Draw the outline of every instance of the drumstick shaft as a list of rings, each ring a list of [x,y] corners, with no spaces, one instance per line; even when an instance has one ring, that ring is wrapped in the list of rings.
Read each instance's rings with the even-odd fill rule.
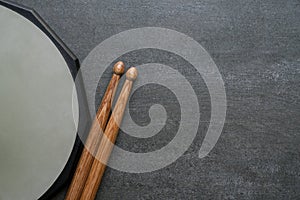
[[[114,95],[119,82],[120,76],[124,71],[124,64],[121,62],[117,62],[114,67],[114,73],[111,79],[96,115],[91,127],[83,150],[70,186],[69,187],[65,200],[76,200],[80,199],[81,194],[92,165],[94,159],[94,155],[100,142],[106,123],[108,119],[111,108]]]
[[[123,86],[120,94],[117,101],[114,109],[105,130],[104,135],[101,141],[96,155],[96,159],[94,159],[89,175],[85,184],[83,192],[80,199],[83,200],[94,200],[106,167],[105,163],[106,164],[108,160],[114,145],[118,132],[120,124],[122,120],[125,108],[129,97],[133,82],[137,76],[137,72],[135,68],[131,68],[127,71],[126,76],[127,80],[125,82]]]

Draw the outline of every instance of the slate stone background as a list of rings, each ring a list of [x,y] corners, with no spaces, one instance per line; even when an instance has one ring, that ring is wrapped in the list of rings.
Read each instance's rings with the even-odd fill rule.
[[[51,0],[38,1],[30,0],[18,0],[18,2],[35,9],[58,35],[77,56],[82,61],[95,46],[112,35],[132,28],[155,26],[173,29],[190,36],[200,43],[211,55],[218,67],[225,83],[228,104],[226,122],[221,136],[216,146],[208,156],[202,159],[198,159],[198,151],[205,135],[210,117],[209,93],[200,75],[183,59],[174,55],[149,49],[124,55],[122,58],[128,66],[155,61],[170,65],[182,72],[192,84],[198,97],[201,111],[201,121],[198,134],[188,151],[174,163],[158,171],[141,174],[132,174],[121,172],[108,168],[96,199],[265,199],[300,199],[300,122],[300,0],[263,0],[206,0],[202,1],[182,0],[142,1],[118,0],[91,1]],[[145,152],[160,148],[171,140],[180,122],[177,100],[164,88],[150,85],[136,92],[130,102],[133,118],[140,126],[149,123],[147,108],[152,104],[149,100],[152,95],[157,95],[161,104],[167,106],[171,125],[149,141],[133,139],[122,132],[118,138],[117,144],[128,151]],[[107,86],[110,74],[101,78],[100,85]],[[67,188],[64,188],[53,200],[63,199]],[[99,91],[95,100],[98,105],[104,91]]]

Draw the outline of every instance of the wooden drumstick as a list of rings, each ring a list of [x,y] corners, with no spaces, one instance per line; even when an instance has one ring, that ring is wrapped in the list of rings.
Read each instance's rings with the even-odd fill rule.
[[[94,159],[94,155],[96,152],[98,147],[106,125],[110,112],[115,92],[119,82],[121,76],[124,72],[124,63],[120,61],[114,65],[113,72],[114,72],[105,93],[100,106],[98,110],[95,118],[90,129],[89,134],[86,140],[84,149],[83,150],[70,186],[69,187],[65,200],[76,200],[80,199],[81,194],[92,165]]]
[[[132,67],[126,73],[126,80],[123,86],[120,94],[117,101],[107,125],[96,155],[96,159],[94,159],[90,173],[85,184],[83,192],[80,200],[94,200],[106,167],[106,164],[108,160],[112,150],[117,136],[120,124],[122,120],[125,108],[129,97],[133,82],[137,76],[137,72],[136,68]]]

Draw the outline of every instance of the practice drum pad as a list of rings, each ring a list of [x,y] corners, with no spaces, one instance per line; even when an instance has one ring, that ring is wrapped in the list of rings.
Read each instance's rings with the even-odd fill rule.
[[[41,198],[46,198],[58,189],[68,180],[78,153],[80,144],[77,134],[79,111],[78,93],[74,86],[74,82],[78,68],[78,61],[73,55],[51,31],[35,12],[12,4],[0,1],[0,27],[1,31],[0,42],[0,143],[0,200],[9,200],[26,199],[31,200]]]

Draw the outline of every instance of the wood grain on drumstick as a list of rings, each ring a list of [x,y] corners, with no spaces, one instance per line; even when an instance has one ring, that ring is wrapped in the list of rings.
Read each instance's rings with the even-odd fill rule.
[[[120,61],[114,65],[113,72],[114,72],[111,79],[103,98],[100,106],[99,107],[95,118],[90,129],[89,134],[86,140],[84,149],[83,150],[70,186],[69,187],[65,200],[76,200],[80,199],[81,194],[83,190],[84,186],[92,165],[94,158],[96,152],[98,147],[109,116],[114,96],[117,87],[121,76],[124,72],[124,63]]]
[[[123,86],[111,116],[105,130],[104,135],[100,143],[98,150],[96,154],[96,159],[94,159],[90,173],[86,181],[84,189],[82,193],[81,200],[94,200],[106,167],[106,164],[108,160],[110,155],[117,136],[120,124],[122,120],[125,108],[129,97],[133,82],[137,76],[137,72],[136,68],[132,67],[126,73],[126,80]]]

